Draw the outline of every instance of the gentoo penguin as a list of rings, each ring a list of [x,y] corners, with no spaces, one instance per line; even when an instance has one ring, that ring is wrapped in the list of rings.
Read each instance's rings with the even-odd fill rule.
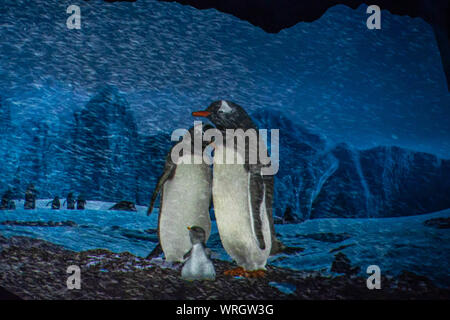
[[[161,193],[160,199],[160,210],[158,220],[158,233],[159,243],[166,260],[170,262],[184,262],[184,256],[192,247],[187,226],[200,226],[205,232],[205,240],[209,238],[211,227],[209,211],[211,200],[211,193],[212,175],[210,165],[203,161],[203,151],[209,143],[201,141],[200,148],[195,148],[195,134],[202,136],[203,132],[200,127],[194,126],[183,136],[182,140],[173,146],[167,156],[163,174],[159,178],[146,215],[151,214],[154,204],[159,193]],[[172,157],[174,150],[180,150],[177,155],[179,157],[177,165]],[[158,248],[147,257],[153,257]],[[183,150],[188,144],[191,151]],[[213,127],[208,125],[202,128],[205,130]]]
[[[223,143],[215,143],[213,174],[213,186],[212,190],[215,215],[222,243],[227,252],[241,268],[226,273],[228,274],[250,276],[252,271],[264,270],[269,254],[279,252],[283,247],[282,243],[276,239],[272,216],[273,176],[265,175],[261,173],[263,166],[259,158],[253,163],[249,161],[249,152],[238,152],[233,142],[230,149],[226,142],[226,129],[234,129],[237,137],[245,140],[245,150],[264,148],[263,152],[267,153],[266,146],[258,138],[257,146],[249,144],[249,139],[245,139],[244,131],[253,128],[258,135],[256,126],[242,107],[230,101],[221,100],[212,103],[205,111],[192,112],[193,116],[207,117],[223,135]],[[228,152],[241,159],[241,163],[229,164],[224,160]],[[252,275],[264,274],[262,272],[256,272]]]
[[[79,196],[78,194],[77,201],[77,210],[84,210],[87,202],[82,194],[80,194]]]
[[[190,227],[186,227],[189,231],[189,235],[192,248],[188,256],[187,260],[183,266],[181,275],[184,280],[215,280],[216,275],[213,263],[211,262],[205,249],[206,240],[205,236],[205,232],[202,227],[195,226]]]
[[[12,192],[9,188],[3,195],[0,204],[0,210],[4,210],[11,209],[11,204]]]
[[[66,199],[63,204],[63,207],[67,202],[67,209],[71,210],[75,209],[75,202],[76,202],[73,196],[73,193],[71,192],[69,192]]]
[[[52,204],[52,208],[53,210],[57,210],[60,209],[60,201],[59,196],[55,196],[53,200],[47,203],[46,205],[47,207],[50,203]]]
[[[27,189],[25,195],[24,209],[35,209],[36,207],[36,200],[38,191],[35,188],[33,184],[30,184]]]

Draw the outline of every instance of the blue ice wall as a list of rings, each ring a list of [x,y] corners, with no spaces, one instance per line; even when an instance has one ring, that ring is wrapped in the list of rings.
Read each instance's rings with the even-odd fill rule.
[[[297,169],[284,165],[284,175],[278,178],[288,191],[285,202],[290,204],[305,217],[312,215],[313,201],[323,196],[322,188],[332,188],[326,184],[337,154],[349,160],[341,163],[356,163],[344,185],[353,185],[352,181],[364,181],[352,188],[355,199],[362,193],[360,208],[379,208],[368,200],[378,190],[365,180],[371,175],[367,168],[359,168],[359,154],[336,151],[309,168],[311,178],[300,178],[301,163],[307,159],[290,150],[290,142],[299,143],[304,130],[324,138],[324,145],[313,145],[314,150],[328,150],[337,143],[345,142],[351,150],[393,145],[431,153],[447,158],[450,154],[450,99],[435,39],[430,26],[420,19],[396,16],[382,11],[382,30],[367,30],[365,6],[353,10],[343,6],[333,7],[320,19],[312,23],[301,23],[278,34],[269,34],[232,16],[212,10],[201,11],[177,4],[148,1],[109,4],[101,1],[81,2],[82,30],[68,30],[66,9],[73,1],[5,1],[1,4],[0,82],[2,139],[1,144],[3,155],[1,185],[17,188],[19,194],[28,182],[34,181],[43,194],[63,193],[75,188],[79,193],[98,185],[91,197],[112,199],[129,198],[145,203],[161,167],[161,158],[169,146],[166,137],[175,128],[192,126],[190,112],[219,98],[234,100],[256,116],[267,113],[276,119],[284,116],[293,124],[280,123],[278,129],[289,130],[286,145],[293,157],[284,161],[297,164]],[[75,133],[94,127],[95,137]],[[104,92],[113,92],[111,107]],[[129,189],[116,185],[120,176]],[[107,105],[107,113],[100,112],[102,103]],[[91,151],[86,141],[97,142]],[[442,190],[434,185],[429,192]],[[92,173],[94,169],[100,172],[94,179]],[[335,200],[345,205],[347,200]]]

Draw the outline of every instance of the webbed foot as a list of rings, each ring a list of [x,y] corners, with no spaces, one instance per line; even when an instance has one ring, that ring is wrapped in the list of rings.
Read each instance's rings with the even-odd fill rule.
[[[228,276],[237,276],[249,278],[258,278],[263,277],[265,276],[265,272],[264,270],[260,270],[248,271],[244,269],[241,267],[237,267],[237,268],[225,271],[224,274]]]

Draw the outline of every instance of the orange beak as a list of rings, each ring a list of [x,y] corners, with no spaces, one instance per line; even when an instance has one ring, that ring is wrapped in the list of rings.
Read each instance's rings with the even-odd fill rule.
[[[211,113],[207,111],[196,111],[191,113],[193,114],[191,115],[198,117],[208,117]]]

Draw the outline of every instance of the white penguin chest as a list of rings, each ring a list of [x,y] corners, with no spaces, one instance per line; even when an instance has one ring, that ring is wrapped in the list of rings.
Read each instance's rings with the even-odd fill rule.
[[[253,214],[250,205],[250,185],[249,181],[250,175],[243,164],[227,164],[224,162],[216,161],[216,154],[223,154],[227,151],[218,150],[215,154],[213,172],[213,199],[215,216],[221,240],[225,250],[238,264],[248,270],[264,269],[268,257],[270,252],[271,243],[270,228],[264,199],[259,210],[262,225],[261,225],[265,243],[265,249],[260,249],[258,241],[255,234],[253,219]]]

